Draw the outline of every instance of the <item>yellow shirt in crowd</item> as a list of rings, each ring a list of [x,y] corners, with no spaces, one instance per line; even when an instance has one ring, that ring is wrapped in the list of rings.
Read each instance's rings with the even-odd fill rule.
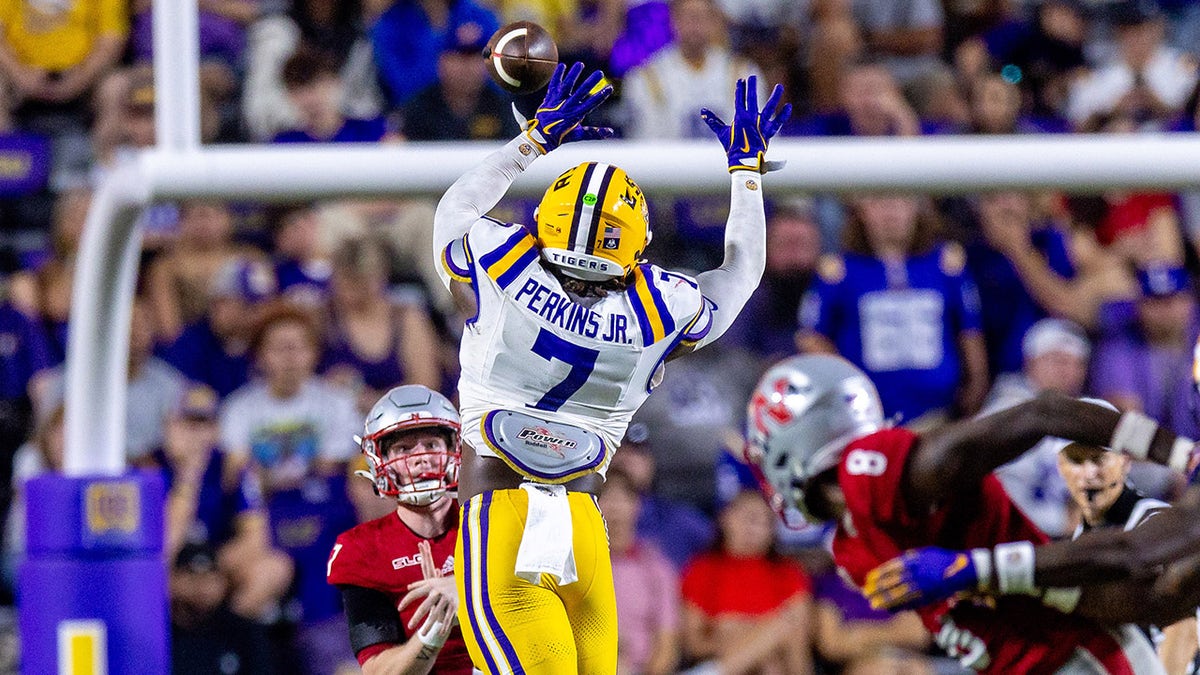
[[[26,65],[53,71],[64,71],[82,63],[90,52],[96,39],[105,35],[124,36],[128,31],[127,0],[0,0],[0,29],[3,33],[3,38],[18,60]]]

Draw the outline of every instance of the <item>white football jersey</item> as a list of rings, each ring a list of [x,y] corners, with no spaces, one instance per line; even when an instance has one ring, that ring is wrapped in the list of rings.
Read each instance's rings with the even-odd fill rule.
[[[596,298],[568,297],[556,277],[543,267],[534,236],[521,224],[507,224],[485,217],[474,223],[467,235],[447,245],[441,259],[446,272],[452,279],[470,284],[476,296],[477,314],[466,322],[460,349],[461,374],[459,386],[463,438],[481,455],[496,456],[482,439],[481,424],[486,414],[494,410],[511,410],[583,428],[599,435],[611,453],[620,443],[630,419],[660,379],[664,359],[676,346],[702,340],[712,325],[712,308],[692,278],[648,264],[639,265],[627,290]]]

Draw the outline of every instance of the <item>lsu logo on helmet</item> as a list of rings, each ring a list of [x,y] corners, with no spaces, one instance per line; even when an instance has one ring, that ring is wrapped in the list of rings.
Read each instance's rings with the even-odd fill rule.
[[[579,165],[562,174],[545,192],[537,212],[537,241],[544,259],[569,276],[588,281],[597,281],[625,277],[637,264],[650,240],[648,210],[642,190],[620,168],[602,163],[588,162]]]

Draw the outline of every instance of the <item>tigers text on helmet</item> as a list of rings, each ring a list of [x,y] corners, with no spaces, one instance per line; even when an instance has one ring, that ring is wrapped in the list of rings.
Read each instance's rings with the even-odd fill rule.
[[[781,499],[808,515],[804,502],[804,491],[812,478],[837,466],[844,448],[853,439],[875,432],[884,426],[882,405],[875,387],[866,374],[841,357],[830,355],[803,355],[788,358],[772,366],[761,378],[749,403],[747,458],[758,466],[765,481],[773,492],[772,503],[779,511]]]
[[[587,281],[602,281],[626,276],[638,262],[651,238],[646,200],[641,190],[620,167],[588,161],[563,173],[546,191],[538,207],[536,218],[536,239],[544,259],[568,276]]]
[[[402,503],[413,506],[424,506],[436,502],[449,491],[457,487],[457,476],[461,456],[459,447],[460,415],[453,405],[441,394],[421,385],[405,385],[390,389],[372,408],[366,417],[364,433],[359,443],[370,470],[355,472],[371,480],[378,495],[393,497]],[[445,430],[447,437],[447,450],[422,450],[405,452],[389,458],[389,436],[420,429]]]

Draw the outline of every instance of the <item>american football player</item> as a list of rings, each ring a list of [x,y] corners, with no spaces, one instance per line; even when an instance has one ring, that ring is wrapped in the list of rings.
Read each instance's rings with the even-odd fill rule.
[[[360,445],[370,470],[358,472],[371,481],[378,496],[396,500],[397,508],[386,516],[356,526],[339,536],[328,561],[327,580],[341,590],[353,649],[365,673],[440,673],[464,675],[472,672],[471,661],[456,621],[457,594],[454,582],[454,544],[458,528],[458,507],[451,493],[456,484],[459,461],[460,417],[446,397],[421,385],[405,385],[391,389],[369,411]]]
[[[662,269],[641,259],[651,236],[646,196],[622,168],[590,161],[566,170],[546,189],[532,226],[500,222],[486,216],[525,167],[565,142],[611,137],[612,129],[584,126],[583,119],[613,92],[600,71],[577,83],[584,67],[559,65],[551,80],[544,100],[521,134],[464,175],[443,195],[435,216],[434,247],[446,285],[475,305],[461,340],[459,389],[463,422],[463,462],[459,485],[462,513],[457,560],[461,563],[459,616],[475,665],[489,673],[613,673],[616,668],[617,636],[613,580],[603,522],[593,496],[631,417],[661,378],[664,362],[706,345],[726,331],[756,286],[764,268],[763,173],[775,166],[765,160],[766,145],[790,114],[778,85],[760,111],[754,78],[737,83],[733,118],[728,125],[708,109],[699,112],[726,150],[732,188],[724,264],[695,278]]]
[[[786,359],[766,371],[750,403],[747,455],[758,467],[777,506],[796,506],[812,519],[837,522],[832,552],[839,569],[873,598],[879,579],[870,571],[907,549],[925,546],[980,550],[976,559],[964,554],[929,572],[931,588],[964,572],[959,568],[984,569],[1009,594],[988,602],[952,598],[949,592],[919,606],[918,612],[940,646],[967,666],[985,673],[1162,673],[1152,646],[1136,628],[1114,621],[1097,622],[1096,612],[1108,611],[1074,586],[1033,585],[1033,547],[1048,540],[1012,503],[992,471],[1050,435],[1086,444],[1127,448],[1118,412],[1056,394],[1047,394],[993,415],[959,422],[922,434],[885,425],[877,391],[863,372],[838,356],[810,355]],[[1160,460],[1185,458],[1190,445],[1164,429],[1150,428],[1139,437],[1134,453]]]

